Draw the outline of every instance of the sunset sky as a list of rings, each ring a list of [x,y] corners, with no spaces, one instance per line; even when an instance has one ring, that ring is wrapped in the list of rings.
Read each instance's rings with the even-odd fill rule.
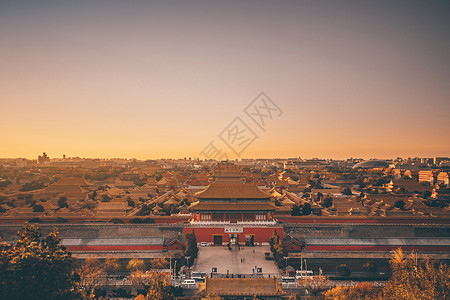
[[[117,157],[138,159],[196,157],[211,141],[235,158],[218,136],[237,116],[254,131],[258,138],[242,153],[241,157],[390,158],[400,156],[450,156],[450,1],[113,1],[36,1],[0,0],[0,157],[18,157],[35,158],[44,151],[52,158],[66,156],[113,158]],[[283,112],[281,116],[272,118],[263,132],[243,111],[260,92],[265,92]]]

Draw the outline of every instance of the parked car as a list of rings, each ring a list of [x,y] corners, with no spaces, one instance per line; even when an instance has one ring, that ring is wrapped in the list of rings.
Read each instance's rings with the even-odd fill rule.
[[[193,273],[192,271],[192,274],[191,278],[195,280],[197,282],[205,282],[205,277],[206,279],[207,274],[206,272],[198,271],[194,271]]]
[[[209,245],[207,242],[202,242],[199,244],[203,247],[205,247]]]
[[[297,287],[296,278],[294,277],[282,277],[282,288],[295,288]]]
[[[193,279],[185,279],[181,284],[182,287],[185,288],[193,288],[197,287],[197,284],[195,280]]]
[[[297,270],[296,273],[296,279],[300,280],[305,279],[309,279],[313,277],[313,271],[311,270]]]

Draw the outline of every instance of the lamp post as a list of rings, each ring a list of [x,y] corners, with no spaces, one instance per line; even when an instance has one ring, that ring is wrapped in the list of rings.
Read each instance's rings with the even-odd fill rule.
[[[191,257],[189,256],[187,256],[186,259],[187,259],[188,271],[188,278],[190,278],[190,268],[189,261]]]
[[[302,252],[300,252],[301,258],[300,256],[301,268],[301,274],[303,277],[303,263]]]
[[[288,256],[284,257],[285,261],[286,259],[286,264],[285,268],[286,276],[288,276],[287,270],[288,262]]]

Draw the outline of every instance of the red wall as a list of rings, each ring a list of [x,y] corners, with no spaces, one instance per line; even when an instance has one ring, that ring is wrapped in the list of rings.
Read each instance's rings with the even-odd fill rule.
[[[300,252],[301,250],[301,246],[295,244],[291,244],[287,246],[286,245],[286,249],[287,251],[298,252],[296,251]]]
[[[310,251],[321,251],[319,250],[326,251],[389,251],[394,250],[400,248],[405,251],[419,250],[424,251],[450,251],[450,246],[305,246],[305,250]]]
[[[245,235],[254,235],[254,243],[260,243],[262,242],[267,243],[272,236],[275,228],[279,236],[283,238],[283,227],[244,227],[242,233],[234,233],[239,235],[239,243],[244,245],[245,241]],[[225,233],[225,232],[223,227],[195,227],[194,231],[196,236],[197,242],[205,242],[214,243],[214,235],[222,235],[222,241],[224,244],[229,242],[229,235],[232,233]],[[184,227],[184,233],[191,233],[193,229],[192,227]]]
[[[110,245],[112,246],[67,246],[66,249],[70,251],[111,251],[130,250],[158,250],[162,251],[163,249],[163,245],[130,245],[116,246]]]
[[[172,245],[167,246],[167,249],[170,250],[183,250],[184,246],[177,243],[173,243]]]

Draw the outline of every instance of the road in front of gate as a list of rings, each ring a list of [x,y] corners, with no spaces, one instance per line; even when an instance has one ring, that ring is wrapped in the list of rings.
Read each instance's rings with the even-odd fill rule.
[[[205,247],[199,246],[199,253],[197,261],[192,269],[196,271],[205,271],[210,277],[213,267],[217,268],[217,273],[234,275],[243,274],[257,274],[257,268],[262,268],[262,272],[267,278],[269,273],[272,276],[280,277],[280,272],[273,260],[265,260],[265,252],[270,252],[270,246],[241,247],[240,250],[236,247],[229,251],[228,247],[214,246],[207,246]]]

